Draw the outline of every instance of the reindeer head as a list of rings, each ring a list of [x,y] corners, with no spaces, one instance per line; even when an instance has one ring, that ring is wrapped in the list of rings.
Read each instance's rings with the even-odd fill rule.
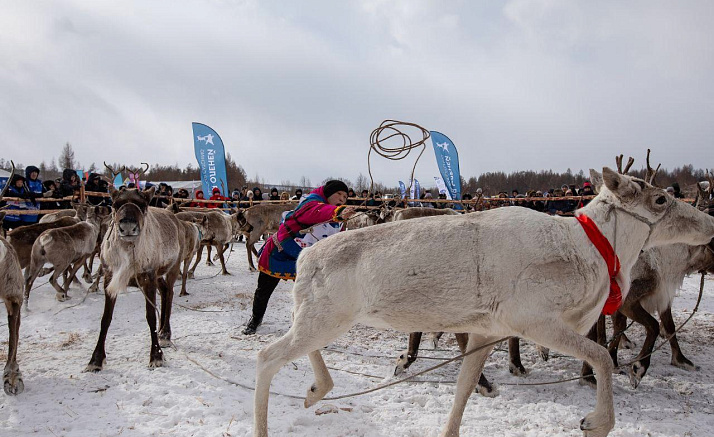
[[[155,191],[155,187],[151,187],[149,190],[143,191],[136,189],[127,189],[117,190],[110,188],[111,195],[114,209],[114,226],[119,238],[126,241],[134,241],[139,237],[144,224],[144,220],[151,200]]]
[[[654,187],[641,179],[620,174],[606,167],[602,174],[604,185],[601,193],[607,197],[614,196],[612,204],[615,208],[623,211],[640,221],[650,226],[650,234],[646,248],[656,246],[675,243],[683,243],[691,245],[707,244],[714,236],[714,217],[710,217],[687,204],[677,200],[662,189]]]

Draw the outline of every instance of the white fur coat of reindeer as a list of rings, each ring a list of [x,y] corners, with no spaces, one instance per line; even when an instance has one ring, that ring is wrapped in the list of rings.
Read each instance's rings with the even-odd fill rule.
[[[358,323],[408,332],[427,331],[470,332],[468,351],[507,336],[518,336],[592,363],[598,377],[596,409],[581,421],[581,428],[588,437],[605,437],[615,424],[612,390],[612,361],[606,349],[582,336],[596,321],[608,296],[610,278],[604,261],[575,218],[554,217],[523,208],[512,207],[458,216],[430,217],[366,228],[333,236],[302,252],[297,264],[297,278],[294,288],[294,323],[286,334],[258,354],[253,432],[255,437],[267,437],[268,398],[271,379],[285,363],[308,354],[315,376],[315,383],[308,389],[305,405],[310,407],[324,397],[334,386],[319,350]],[[614,247],[622,266],[618,283],[626,296],[630,281],[630,272],[643,248],[672,243],[705,244],[714,236],[714,219],[639,179],[621,175],[607,168],[602,171],[606,188],[578,213],[588,215]],[[464,358],[458,380],[454,403],[442,437],[458,437],[463,411],[491,350],[490,345]],[[435,253],[449,255],[437,259]]]

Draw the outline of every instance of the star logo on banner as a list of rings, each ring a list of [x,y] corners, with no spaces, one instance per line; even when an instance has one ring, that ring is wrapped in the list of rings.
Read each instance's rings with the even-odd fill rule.
[[[445,152],[449,152],[448,145],[449,147],[449,143],[445,142],[443,143],[437,143],[436,146],[442,148]]]
[[[209,144],[214,145],[213,140],[213,135],[209,133],[209,134],[206,135],[202,137],[203,136],[197,136],[197,140],[199,141],[203,141],[206,143],[204,144]]]

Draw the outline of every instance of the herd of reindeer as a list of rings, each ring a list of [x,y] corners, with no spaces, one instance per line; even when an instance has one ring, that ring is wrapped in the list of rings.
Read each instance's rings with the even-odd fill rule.
[[[550,348],[584,359],[581,382],[597,388],[597,409],[580,423],[587,436],[606,436],[614,423],[610,374],[617,365],[617,349],[634,347],[625,333],[628,318],[646,328],[646,338],[638,356],[626,370],[635,388],[647,372],[657,335],[669,339],[672,365],[692,371],[697,368],[680,350],[670,307],[686,275],[698,272],[714,272],[714,180],[709,176],[709,185],[699,185],[694,208],[673,198],[655,186],[656,171],[649,166],[645,180],[627,176],[619,156],[618,171],[590,172],[599,195],[585,209],[609,236],[607,224],[614,220],[614,244],[622,262],[623,304],[611,318],[615,333],[605,345],[604,316],[599,315],[602,290],[592,291],[596,299],[570,296],[574,291],[563,292],[547,310],[541,307],[541,294],[533,288],[555,288],[553,281],[561,277],[564,287],[588,294],[589,280],[607,290],[607,278],[580,262],[566,249],[573,239],[560,240],[555,234],[571,232],[561,227],[575,219],[557,218],[515,207],[465,214],[448,209],[410,208],[368,210],[347,221],[347,231],[307,250],[298,263],[298,276],[294,291],[295,305],[293,325],[287,335],[258,354],[254,436],[267,437],[267,403],[270,380],[284,362],[308,353],[317,379],[308,391],[305,406],[314,404],[332,388],[332,381],[318,350],[357,323],[411,332],[407,350],[396,361],[395,375],[405,371],[417,358],[422,332],[430,332],[435,345],[442,332],[454,332],[462,352],[483,345],[495,335],[508,335],[510,373],[519,376],[528,374],[520,360],[519,337],[537,342],[539,355],[547,360]],[[105,342],[117,297],[130,285],[141,287],[146,301],[146,315],[151,339],[149,367],[163,366],[163,350],[171,341],[170,317],[175,282],[181,277],[181,296],[188,295],[186,286],[207,247],[207,263],[212,265],[211,248],[215,248],[223,275],[229,274],[224,254],[240,235],[244,236],[249,269],[255,271],[253,259],[260,238],[277,231],[284,212],[294,208],[294,204],[259,204],[246,209],[185,211],[175,202],[164,208],[150,207],[155,188],[144,190],[110,187],[112,207],[77,205],[73,209],[42,216],[39,223],[12,230],[0,238],[0,294],[8,311],[9,347],[3,378],[7,395],[20,394],[25,388],[17,360],[21,307],[29,305],[30,292],[37,277],[47,275],[59,301],[69,299],[68,291],[80,270],[92,293],[104,279],[105,303],[98,341],[86,370],[101,371],[106,362]],[[396,247],[423,231],[431,234],[432,242],[422,245],[428,253],[439,252],[457,230],[454,256],[466,258],[464,266],[472,270],[464,280],[488,303],[455,301],[425,315],[420,304],[427,309],[444,296],[435,291],[432,302],[422,302],[413,293],[400,303],[397,296],[433,282],[441,266],[425,265],[423,272],[414,266],[414,252],[402,266],[398,255],[379,266],[382,270],[410,270],[396,284],[370,279],[355,283],[355,273],[375,264],[363,257],[384,258],[379,254],[394,237]],[[538,245],[538,235],[548,242],[531,250],[547,252],[554,243],[559,251],[543,272],[524,275],[532,282],[509,291],[508,295],[490,294],[498,272],[518,273],[517,259],[499,271],[488,259],[494,251],[483,237],[470,248],[471,234],[463,234],[466,223],[471,232],[494,231],[494,235],[511,235],[519,225],[529,236],[515,243],[519,252],[528,251],[522,246]],[[464,358],[453,409],[442,436],[457,436],[464,404],[474,390],[488,397],[497,394],[482,371],[487,354],[479,352]],[[320,257],[340,264],[344,295],[336,311],[326,299],[309,279],[324,285],[329,274],[310,270],[318,263],[323,272],[331,270]],[[643,242],[618,234],[618,216],[622,230],[646,224],[649,230]],[[557,332],[535,313],[549,311],[570,327]],[[346,258],[338,246],[367,245],[371,253],[362,248]],[[587,344],[570,336],[569,330],[588,336]],[[369,297],[369,293],[393,293],[388,299],[381,295]],[[333,333],[323,327],[339,325]],[[594,257],[589,265],[603,264]],[[438,215],[447,217],[410,220]],[[608,210],[600,216],[597,207]],[[577,274],[568,275],[571,266]],[[521,268],[529,273],[530,264]],[[157,304],[157,289],[162,301]]]

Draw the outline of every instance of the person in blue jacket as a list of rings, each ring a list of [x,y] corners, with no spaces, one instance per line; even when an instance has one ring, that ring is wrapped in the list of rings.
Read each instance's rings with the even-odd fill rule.
[[[27,166],[25,169],[25,185],[28,191],[29,191],[30,201],[26,202],[25,208],[29,210],[40,210],[40,204],[34,200],[37,198],[42,198],[43,190],[43,186],[42,182],[39,178],[40,171],[38,167],[34,166]],[[39,219],[39,215],[22,215],[21,218],[24,224],[32,224],[37,223]]]

